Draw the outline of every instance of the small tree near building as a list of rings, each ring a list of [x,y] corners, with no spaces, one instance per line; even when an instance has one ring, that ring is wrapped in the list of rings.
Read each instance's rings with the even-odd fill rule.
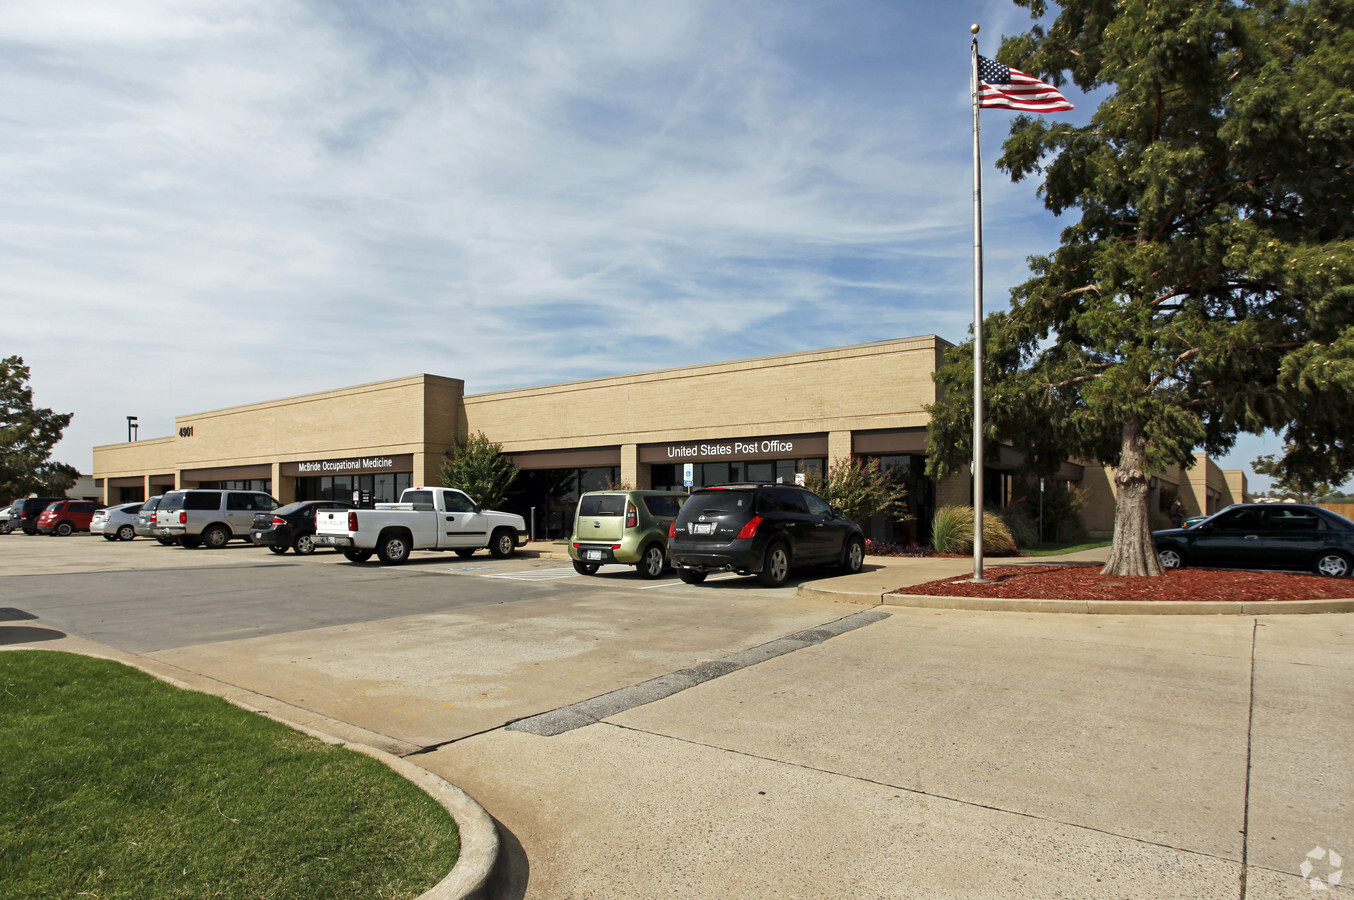
[[[806,475],[805,486],[842,510],[843,515],[864,527],[871,516],[903,513],[903,504],[907,495],[906,488],[894,480],[888,472],[883,471],[877,457],[864,462],[848,457],[834,461],[825,477],[815,470]]]
[[[521,470],[503,454],[501,444],[490,441],[481,431],[473,435],[458,433],[454,439],[452,448],[448,451],[441,468],[440,477],[444,486],[457,488],[464,491],[485,508],[500,508],[505,504],[509,489]]]
[[[29,383],[30,371],[21,357],[11,356],[0,361],[0,504],[31,495],[64,496],[80,477],[76,467],[50,460],[51,452],[73,417],[72,413],[59,414],[48,408],[35,408]]]

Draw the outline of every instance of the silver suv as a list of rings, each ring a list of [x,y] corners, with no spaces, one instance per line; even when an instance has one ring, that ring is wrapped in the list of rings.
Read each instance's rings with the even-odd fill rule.
[[[250,541],[250,528],[256,513],[274,510],[280,505],[275,499],[264,493],[236,490],[191,489],[165,492],[155,513],[155,537],[176,540],[181,546],[190,548],[204,545],[211,550],[223,547],[233,536]]]

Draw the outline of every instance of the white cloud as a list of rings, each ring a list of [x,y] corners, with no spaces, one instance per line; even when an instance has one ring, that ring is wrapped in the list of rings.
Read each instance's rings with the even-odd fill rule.
[[[58,455],[87,469],[90,446],[124,439],[126,414],[140,415],[143,438],[171,432],[173,415],[425,371],[465,378],[470,392],[933,332],[960,341],[971,319],[971,155],[966,11],[858,0],[845,3],[417,2],[314,4],[299,2],[53,2],[0,7],[0,257],[1,351],[26,357],[40,403],[77,414]],[[1054,246],[1059,225],[1040,210],[1032,184],[1012,185],[985,163],[988,305],[1025,276],[1024,257]],[[1000,29],[1024,27],[1009,3],[987,0],[983,41],[995,51]],[[994,160],[1006,122],[986,120],[986,151]]]

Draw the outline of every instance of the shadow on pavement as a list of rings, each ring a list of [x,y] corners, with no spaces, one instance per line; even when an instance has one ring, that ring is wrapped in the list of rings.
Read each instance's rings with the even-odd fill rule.
[[[499,821],[495,819],[500,841],[499,855],[486,885],[488,900],[521,900],[525,897],[529,876],[530,865],[525,851],[517,837]]]
[[[16,608],[0,608],[0,622],[12,621],[36,620],[38,616]]]
[[[47,628],[23,626],[5,626],[0,628],[0,645],[32,643],[46,641],[59,640],[67,636],[64,632]]]

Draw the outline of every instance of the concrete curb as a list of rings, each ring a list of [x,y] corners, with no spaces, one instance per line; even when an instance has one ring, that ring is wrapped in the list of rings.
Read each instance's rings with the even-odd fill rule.
[[[920,595],[890,593],[840,592],[802,586],[798,590],[799,596],[874,606],[890,606],[932,609],[1108,615],[1266,615],[1344,613],[1354,612],[1354,599],[1325,599],[1294,601],[1213,602],[1197,601],[1095,601],[1044,599],[1021,599]]]
[[[485,900],[487,896],[486,886],[499,852],[499,838],[495,822],[480,804],[459,788],[437,775],[400,758],[366,745],[345,743],[347,748],[367,755],[382,762],[398,774],[420,787],[441,805],[455,820],[460,836],[460,855],[453,869],[443,880],[420,896],[418,900]]]
[[[462,790],[439,776],[385,751],[365,744],[349,742],[242,702],[236,698],[213,694],[242,709],[266,717],[332,745],[339,745],[377,760],[424,791],[441,805],[455,821],[460,839],[460,852],[456,863],[448,875],[430,889],[419,896],[418,900],[487,900],[486,886],[499,852],[499,838],[495,822],[477,802]],[[200,693],[210,693],[195,686],[126,658],[80,651],[80,655],[104,659],[130,666],[174,687]],[[23,649],[73,653],[78,651],[58,648],[13,646],[0,648],[0,652]]]

